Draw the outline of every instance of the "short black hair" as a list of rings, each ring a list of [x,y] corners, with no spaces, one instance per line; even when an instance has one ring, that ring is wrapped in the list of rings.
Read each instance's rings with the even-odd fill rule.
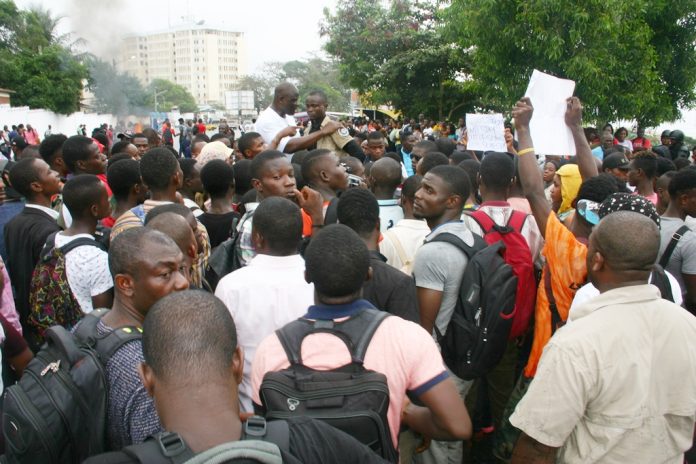
[[[118,162],[110,164],[107,170],[107,181],[112,191],[114,197],[118,200],[124,201],[127,200],[131,190],[134,186],[141,183],[140,167],[138,162],[132,159],[123,159]]]
[[[143,181],[148,187],[151,190],[161,191],[166,189],[170,184],[172,176],[176,174],[179,167],[177,158],[168,149],[159,147],[148,150],[140,161],[140,168]]]
[[[304,160],[309,153],[309,151],[304,149],[303,150],[299,150],[294,153],[291,159],[292,164],[297,164],[301,165]]]
[[[389,152],[385,153],[384,157],[393,159],[394,160],[401,164],[403,160],[402,159],[397,153],[393,152]]]
[[[230,368],[237,346],[237,336],[235,324],[231,315],[223,302],[211,294],[202,290],[185,290],[167,295],[154,304],[148,312],[143,325],[142,349],[145,362],[157,377],[165,382],[184,383],[189,386],[201,385],[213,379],[219,381],[228,381]],[[181,375],[182,371],[186,373],[185,379]]]
[[[130,140],[133,140],[137,138],[143,138],[147,139],[149,137],[143,133],[136,133],[130,137]]]
[[[638,152],[634,157],[632,161],[635,168],[642,170],[647,177],[652,179],[656,176],[657,170],[657,157],[654,153],[650,152]]]
[[[279,254],[284,256],[295,254],[298,250],[301,239],[302,241],[303,222],[300,208],[294,203],[286,198],[278,197],[269,197],[260,202],[254,212],[252,222],[252,230],[262,236],[266,241],[270,249]]]
[[[231,142],[229,138],[229,137],[222,133],[219,132],[214,134],[210,137],[210,142],[213,142],[222,139],[227,139]]]
[[[612,175],[607,173],[603,173],[596,176],[592,177],[582,182],[578,191],[576,199],[579,200],[583,199],[593,201],[597,203],[602,203],[607,198],[613,194],[618,192],[618,188],[616,178]]]
[[[129,138],[129,140],[117,141],[119,142],[114,143],[112,147],[111,148],[111,152],[110,152],[112,156],[116,154],[125,152],[125,149],[132,143]]]
[[[198,134],[194,136],[192,140],[191,145],[192,146],[199,142],[204,142],[208,143],[211,141],[209,137],[205,134]]]
[[[118,153],[109,157],[107,164],[107,169],[113,165],[120,161],[127,160],[133,160],[133,159],[129,154],[125,153],[121,152],[123,153]]]
[[[688,167],[692,166],[692,165],[689,159],[685,158],[677,158],[674,162],[675,166],[677,170],[681,170]]]
[[[429,152],[424,155],[422,159],[420,168],[422,175],[424,175],[436,166],[449,165],[449,159],[444,153],[438,152]]]
[[[223,197],[227,194],[229,190],[234,184],[234,169],[223,160],[215,159],[205,164],[201,171],[201,180],[204,190],[213,198],[218,198]]]
[[[458,167],[448,165],[444,166],[437,166],[430,170],[429,174],[434,175],[442,179],[449,189],[450,194],[461,196],[461,205],[464,206],[471,192],[471,188],[468,176],[464,171]]]
[[[678,172],[669,183],[668,190],[671,199],[675,199],[681,194],[689,190],[696,188],[696,170],[690,169],[685,169]]]
[[[250,169],[251,179],[260,179],[266,164],[267,163],[273,160],[282,158],[286,158],[285,154],[277,150],[267,150],[262,152],[255,156],[251,162]]]
[[[367,237],[379,227],[379,206],[376,197],[369,190],[363,189],[348,189],[340,198],[337,208],[337,216],[339,223],[343,224],[349,227],[362,237]]]
[[[99,196],[104,188],[102,182],[97,176],[89,174],[83,174],[72,178],[64,184],[62,195],[63,202],[72,216],[77,218],[85,216],[85,212],[99,200]]]
[[[9,180],[12,188],[13,188],[20,194],[25,197],[30,199],[34,198],[34,193],[31,188],[31,184],[40,180],[35,158],[27,158],[19,161],[10,168],[9,173]]]
[[[325,227],[313,237],[305,253],[305,261],[306,273],[314,285],[315,291],[320,295],[328,297],[346,297],[359,294],[366,279],[370,264],[370,257],[367,247],[363,241],[352,229],[342,224],[332,224]]]
[[[480,164],[479,174],[481,179],[481,183],[493,191],[498,192],[504,192],[510,187],[515,175],[515,165],[513,160],[508,154],[500,152],[493,152],[486,155],[483,159]]]
[[[182,170],[184,180],[190,179],[193,175],[195,166],[197,161],[196,159],[188,158],[182,158],[178,160],[180,166]]]
[[[251,148],[252,142],[258,138],[262,137],[260,133],[254,132],[246,132],[238,139],[237,144],[238,151],[243,154],[246,150]]]
[[[179,251],[177,244],[169,237],[161,232],[145,227],[134,227],[124,231],[111,240],[109,248],[108,257],[110,273],[114,277],[119,274],[128,274],[138,278],[140,267],[140,258],[147,255],[150,244],[155,243],[167,246]]]
[[[320,158],[327,156],[333,152],[328,149],[315,149],[310,151],[303,161],[302,164],[302,176],[305,181],[308,185],[312,185],[312,184],[316,177],[315,167],[317,163],[322,159]]]
[[[413,148],[424,148],[426,153],[438,151],[438,147],[435,143],[435,142],[428,140],[422,140],[414,144]]]
[[[437,145],[438,151],[444,154],[449,157],[456,149],[456,142],[448,137],[441,137],[435,140],[435,144]]]
[[[182,204],[178,203],[170,203],[157,206],[148,212],[146,216],[144,221],[144,225],[146,225],[152,220],[161,214],[168,213],[174,213],[183,217],[187,220],[194,216],[192,211],[186,206]]]
[[[454,151],[450,156],[449,158],[453,165],[458,165],[462,162],[466,160],[472,160],[473,158],[470,153],[459,151]]]
[[[301,165],[296,163],[292,163],[294,174],[295,179],[296,187],[298,190],[302,190],[307,184],[306,184],[302,175]]]
[[[52,134],[45,138],[41,143],[39,147],[39,152],[44,161],[50,165],[53,158],[57,151],[62,149],[63,145],[68,138],[65,134]]]
[[[83,161],[87,160],[90,154],[89,148],[94,142],[91,138],[79,135],[68,137],[63,144],[63,158],[67,168],[70,172],[74,172],[78,161]]]
[[[657,157],[657,172],[656,176],[659,177],[666,173],[670,171],[677,171],[676,166],[672,160],[662,157]]]
[[[368,132],[366,139],[368,142],[372,140],[384,141],[385,138],[383,134],[379,131]]]
[[[415,194],[419,189],[421,185],[422,181],[422,176],[418,175],[413,175],[405,180],[402,186],[401,197],[407,199],[412,202],[415,198]]]
[[[307,96],[309,97],[312,96],[316,96],[322,99],[323,102],[328,104],[328,98],[325,92],[321,90],[314,90],[310,92],[309,92]]]
[[[236,162],[233,167],[235,187],[235,193],[238,195],[243,195],[252,189],[251,180],[252,180],[251,171],[251,160],[243,159]]]

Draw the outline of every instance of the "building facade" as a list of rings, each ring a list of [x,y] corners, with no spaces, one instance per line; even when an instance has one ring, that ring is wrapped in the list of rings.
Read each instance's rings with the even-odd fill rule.
[[[138,78],[143,85],[148,85],[153,79],[165,79],[187,88],[199,104],[224,104],[226,91],[230,90],[241,76],[246,75],[246,50],[243,33],[213,28],[202,24],[181,26],[168,31],[136,36],[128,36],[123,39],[116,62],[117,68]]]

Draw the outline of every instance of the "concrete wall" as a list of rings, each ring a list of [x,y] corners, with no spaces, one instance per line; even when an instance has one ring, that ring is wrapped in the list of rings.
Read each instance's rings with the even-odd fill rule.
[[[11,131],[11,125],[17,125],[21,123],[25,125],[30,124],[37,130],[41,139],[44,137],[44,133],[48,128],[49,123],[52,127],[52,133],[62,133],[68,136],[76,135],[78,126],[85,123],[87,130],[87,136],[91,135],[93,129],[104,123],[113,125],[116,128],[117,117],[110,114],[101,114],[77,112],[67,116],[57,114],[47,110],[39,109],[31,109],[27,107],[11,107],[7,105],[0,105],[0,129],[6,124]]]

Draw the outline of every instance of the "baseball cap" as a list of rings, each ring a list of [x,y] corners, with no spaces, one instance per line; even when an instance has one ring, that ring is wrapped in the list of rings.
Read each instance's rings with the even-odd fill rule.
[[[13,138],[11,144],[12,146],[16,146],[17,148],[22,149],[27,148],[28,144],[25,139],[19,136]]]
[[[121,140],[131,140],[133,136],[133,135],[132,131],[125,131],[127,132],[119,133],[115,137]]]
[[[600,219],[598,213],[600,206],[600,204],[591,200],[584,199],[577,201],[576,209],[577,213],[585,219],[589,224],[596,225]]]
[[[604,158],[602,165],[602,170],[609,169],[615,169],[615,168],[628,170],[629,162],[624,153],[614,153]]]

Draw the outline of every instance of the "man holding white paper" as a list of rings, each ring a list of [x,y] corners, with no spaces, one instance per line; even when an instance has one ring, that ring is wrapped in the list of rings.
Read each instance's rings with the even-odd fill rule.
[[[485,151],[506,152],[507,150],[505,139],[505,133],[502,113],[495,114],[466,114],[466,125],[468,137],[467,149],[477,151]]]

